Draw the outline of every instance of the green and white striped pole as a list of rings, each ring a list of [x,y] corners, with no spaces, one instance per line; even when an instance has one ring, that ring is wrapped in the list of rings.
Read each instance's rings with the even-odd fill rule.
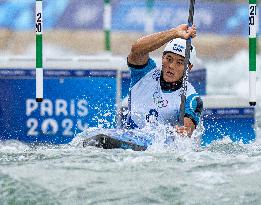
[[[145,25],[145,33],[150,34],[154,32],[154,18],[153,14],[154,0],[146,0],[146,7],[147,13]]]
[[[250,106],[255,106],[256,104],[256,48],[257,48],[256,44],[257,42],[256,38],[257,34],[257,13],[256,0],[249,0],[249,102]]]
[[[104,47],[106,52],[111,52],[111,38],[110,40],[111,36],[111,7],[110,0],[104,0],[104,9],[103,22],[103,26],[105,38],[105,45]]]
[[[38,102],[42,102],[43,98],[43,67],[42,48],[42,31],[43,27],[42,16],[42,0],[36,0],[36,13],[35,17],[36,29],[36,101]]]

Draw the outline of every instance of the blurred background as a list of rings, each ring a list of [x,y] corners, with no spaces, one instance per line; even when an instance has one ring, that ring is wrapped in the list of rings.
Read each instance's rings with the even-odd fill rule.
[[[103,27],[104,0],[63,0],[49,1],[43,0],[43,21],[44,57],[99,54],[103,52],[105,47]],[[197,0],[195,8],[195,23],[198,28],[198,37],[193,41],[198,49],[198,57],[202,59],[226,59],[235,55],[235,53],[248,48],[248,1],[238,0]],[[138,38],[145,34],[169,29],[187,21],[189,1],[173,0],[111,0],[112,11],[111,28],[111,52],[115,55],[127,56],[132,43]],[[0,55],[35,55],[35,1],[31,0],[0,0]],[[162,50],[159,50],[151,55],[160,55]]]

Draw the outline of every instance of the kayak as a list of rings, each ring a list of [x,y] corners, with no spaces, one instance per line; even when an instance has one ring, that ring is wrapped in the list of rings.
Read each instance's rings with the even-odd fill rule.
[[[112,129],[102,129],[96,130],[98,129],[94,130],[87,130],[82,133],[78,134],[78,136],[82,138],[82,146],[85,147],[89,146],[93,146],[105,149],[131,149],[135,151],[144,151],[155,142],[155,133],[149,133],[149,134],[143,131],[135,131]],[[163,143],[168,144],[171,142],[173,142],[173,138],[169,136],[166,140],[165,138]]]
[[[83,141],[83,147],[89,146],[93,146],[105,149],[131,149],[135,151],[144,151],[148,148],[148,144],[150,144],[150,142],[148,141],[144,143],[143,141],[136,140],[122,137],[114,136],[110,136],[102,134],[99,134],[92,137],[88,138]]]
[[[116,148],[125,149],[131,149],[135,151],[144,151],[151,145],[153,141],[151,137],[139,136],[135,135],[133,132],[122,132],[124,133],[113,132],[109,133],[107,132],[104,134],[102,133],[91,136],[87,136],[83,141],[83,147],[89,146],[93,146],[98,147],[105,149],[118,149]]]

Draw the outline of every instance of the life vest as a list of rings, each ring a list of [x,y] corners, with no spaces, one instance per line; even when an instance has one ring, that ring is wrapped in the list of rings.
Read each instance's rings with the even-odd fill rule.
[[[130,89],[129,96],[129,100],[128,105],[129,113],[127,121],[128,126],[132,128],[142,128],[148,123],[158,123],[175,125],[178,121],[181,100],[180,96],[181,92],[181,88],[175,91],[170,92],[162,91],[160,84],[160,78],[161,70],[156,67],[149,72],[143,77]],[[198,96],[193,86],[188,82],[187,85],[187,96],[191,96],[190,99]]]

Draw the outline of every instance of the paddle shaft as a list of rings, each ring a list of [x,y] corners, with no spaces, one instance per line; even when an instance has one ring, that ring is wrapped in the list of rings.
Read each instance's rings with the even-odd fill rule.
[[[186,40],[186,49],[185,54],[184,69],[182,86],[181,91],[181,103],[180,107],[179,124],[180,126],[184,126],[185,107],[186,97],[187,88],[187,84],[189,72],[189,64],[191,45],[191,36],[190,38]],[[193,24],[193,22],[194,10],[195,0],[190,0],[189,15],[188,20],[188,24],[190,28]]]

